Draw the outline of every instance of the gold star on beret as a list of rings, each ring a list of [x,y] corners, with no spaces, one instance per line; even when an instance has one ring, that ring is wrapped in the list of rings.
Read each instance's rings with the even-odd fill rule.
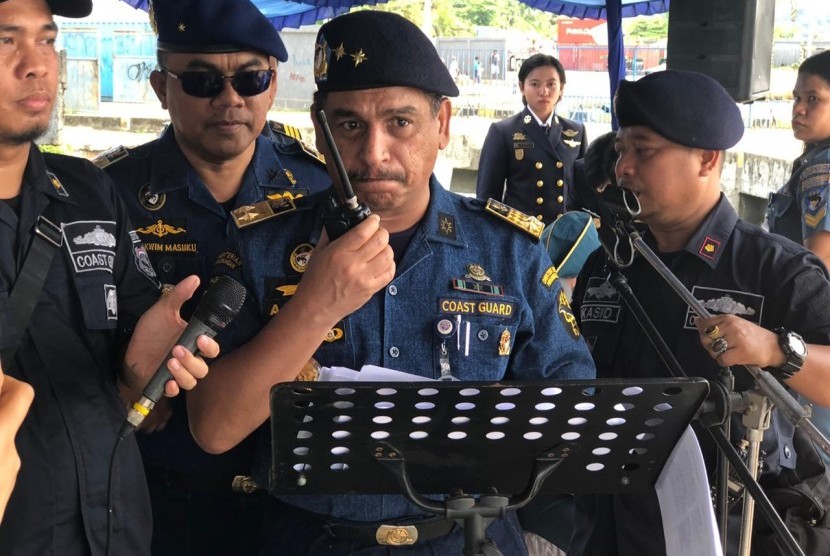
[[[346,53],[343,43],[341,43],[337,48],[333,50],[333,52],[337,61],[339,61]]]
[[[177,30],[182,33],[185,32],[186,28],[185,24],[183,23],[179,23],[177,27]]]
[[[355,63],[355,67],[356,67],[361,63],[367,60],[367,58],[365,54],[362,49],[360,51],[355,54],[351,55]]]

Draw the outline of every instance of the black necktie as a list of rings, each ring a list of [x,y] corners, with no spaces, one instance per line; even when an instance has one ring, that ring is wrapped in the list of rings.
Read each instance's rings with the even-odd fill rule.
[[[543,128],[544,132],[546,136],[548,135],[550,130],[550,126],[548,125],[544,125]]]

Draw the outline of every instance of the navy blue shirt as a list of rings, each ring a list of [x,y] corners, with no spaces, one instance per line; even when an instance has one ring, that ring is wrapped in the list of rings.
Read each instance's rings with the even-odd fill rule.
[[[712,314],[735,314],[767,329],[783,327],[801,334],[808,343],[830,345],[830,283],[827,272],[817,257],[801,246],[740,219],[722,195],[720,201],[692,236],[684,249],[674,253],[656,253],[671,271]],[[670,376],[657,354],[616,290],[607,280],[609,273],[604,250],[598,250],[585,264],[574,293],[574,308],[585,338],[591,347],[599,378],[624,378]],[[720,367],[700,343],[698,331],[692,323],[693,312],[644,259],[638,256],[632,266],[622,271],[638,299],[686,373],[712,380],[717,379]],[[621,553],[660,554],[664,549],[659,520],[643,517],[652,509],[659,518],[659,509],[646,502],[646,497],[615,497],[617,534],[629,540],[615,544]],[[774,477],[784,468],[795,469],[797,455],[792,441],[793,425],[773,410],[771,426],[765,433],[761,448],[764,454],[763,477]],[[614,535],[614,527],[593,515],[593,543]],[[745,369],[737,366],[734,371],[737,392],[752,388],[753,380]],[[707,466],[713,471],[716,452],[710,438],[699,438]],[[738,414],[733,414],[732,439],[737,443],[745,434]],[[608,545],[598,550],[586,550],[586,554],[617,554]],[[655,250],[654,237],[646,231],[643,239]],[[581,555],[581,547],[572,546],[571,550]],[[633,546],[625,542],[648,543]],[[588,518],[579,525],[588,525]]]
[[[293,138],[293,129],[271,121],[256,140],[255,153],[244,175],[240,189],[228,207],[219,204],[192,168],[179,147],[172,127],[168,127],[159,139],[132,149],[119,148],[102,155],[95,161],[109,173],[126,203],[131,217],[162,283],[175,284],[188,275],[197,274],[201,279],[201,286],[183,312],[185,319],[209,283],[208,278],[217,259],[230,266],[238,264],[239,252],[236,243],[236,226],[228,210],[244,205],[251,205],[276,195],[306,196],[327,187],[330,182],[321,157],[314,151]],[[198,472],[230,477],[250,473],[250,460],[254,442],[250,439],[234,450],[220,455],[210,455],[200,449],[190,434],[184,395],[168,401],[173,405],[173,415],[163,431],[146,434],[139,432],[139,443],[145,463],[187,472]],[[229,351],[237,344],[228,332],[219,337],[224,353]]]
[[[105,554],[107,513],[107,485],[110,456],[126,414],[117,395],[116,378],[122,363],[123,349],[140,315],[158,298],[158,285],[144,249],[129,223],[126,210],[107,176],[85,160],[57,155],[42,155],[33,144],[23,180],[18,214],[0,202],[0,343],[8,351],[9,329],[8,298],[32,240],[36,218],[42,214],[62,229],[63,245],[54,256],[40,297],[13,361],[3,361],[4,372],[34,386],[35,399],[16,440],[23,464],[0,530],[0,550],[4,555],[63,554]],[[147,555],[150,549],[150,507],[137,447],[132,437],[121,443],[115,468],[112,554]]]
[[[526,107],[522,112],[491,125],[482,147],[477,176],[476,196],[483,200],[491,198],[501,201],[541,220],[546,224],[553,222],[557,216],[565,211],[566,192],[573,187],[573,163],[584,155],[588,143],[583,124],[554,115],[550,128],[546,133]]]
[[[546,251],[536,239],[483,210],[486,203],[448,192],[432,178],[428,211],[403,252],[394,280],[359,309],[336,325],[313,357],[322,365],[360,368],[368,363],[438,379],[441,375],[442,344],[446,349],[450,372],[456,379],[485,381],[594,378],[594,368]],[[320,236],[319,203],[312,203],[295,213],[247,228],[241,234],[243,274],[260,312],[236,320],[253,335],[289,299]],[[338,495],[332,496],[282,497],[286,501],[321,514],[358,521],[372,521],[424,513],[399,496]],[[456,339],[446,340],[437,334],[436,323],[441,319],[454,320],[460,316],[465,328],[459,349]],[[271,456],[269,444],[261,453],[260,483],[266,485]],[[270,440],[270,427],[263,426],[265,436]]]
[[[775,193],[771,193],[766,216],[770,231],[784,236],[802,245],[804,240],[822,231],[830,231],[830,219],[827,214],[827,205],[830,192],[830,138],[815,145],[794,161],[791,177],[785,185]]]

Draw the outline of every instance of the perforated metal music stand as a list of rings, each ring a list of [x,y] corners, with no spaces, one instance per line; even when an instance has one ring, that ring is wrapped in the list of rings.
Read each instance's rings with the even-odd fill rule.
[[[476,382],[298,382],[275,385],[270,395],[273,453],[270,492],[277,494],[402,494],[423,509],[457,522],[465,528],[465,555],[483,554],[485,526],[491,521],[528,503],[539,491],[554,493],[633,493],[653,487],[671,450],[707,395],[708,383],[700,378],[673,379],[550,381],[506,383]],[[448,494],[444,501],[425,498],[424,494]]]

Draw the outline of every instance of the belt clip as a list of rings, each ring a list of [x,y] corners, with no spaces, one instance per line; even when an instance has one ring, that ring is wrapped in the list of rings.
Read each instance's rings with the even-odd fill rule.
[[[35,233],[42,238],[59,249],[62,245],[62,232],[60,228],[45,217],[40,214],[35,226]]]
[[[375,538],[379,545],[397,546],[411,545],[418,541],[418,529],[414,526],[386,525],[380,525],[376,531]]]

